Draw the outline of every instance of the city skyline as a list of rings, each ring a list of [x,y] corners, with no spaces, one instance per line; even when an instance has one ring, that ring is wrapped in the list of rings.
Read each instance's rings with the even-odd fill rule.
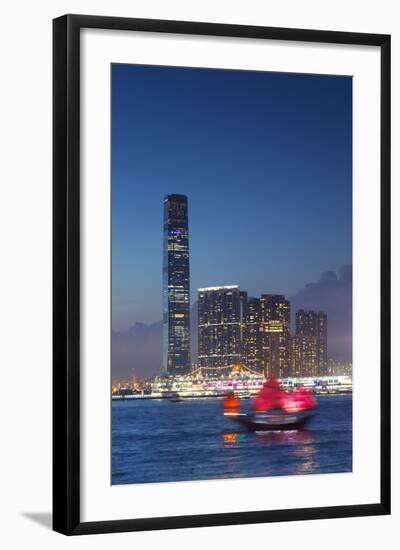
[[[248,298],[248,292],[235,285],[198,288],[198,314],[197,319],[198,341],[198,352],[194,358],[190,343],[190,261],[188,196],[180,194],[169,194],[164,198],[162,287],[163,293],[163,353],[162,374],[174,377],[191,373],[199,367],[204,375],[220,376],[225,370],[241,365],[251,372],[281,378],[292,376],[321,376],[327,374],[327,313],[301,310],[296,311],[296,333],[291,335],[291,304],[283,294],[261,294],[260,298]]]
[[[265,295],[282,295],[293,301],[294,307],[327,312],[330,320],[329,350],[335,360],[351,360],[352,166],[351,155],[352,79],[347,77],[128,65],[112,65],[112,352],[113,376],[119,376],[134,364],[144,373],[167,368],[166,331],[189,347],[191,338],[194,362],[197,348],[197,288],[235,284],[246,290],[249,298]],[[188,197],[187,213],[190,218],[190,279],[187,271],[186,310],[173,313],[184,317],[166,317],[165,272],[161,277],[166,240],[162,238],[164,197],[173,194]]]
[[[155,483],[352,471],[352,76],[344,76],[162,66],[111,64],[111,406],[112,484]]]
[[[295,295],[288,297],[294,311],[301,309],[327,310],[330,321],[330,328],[328,336],[329,360],[340,363],[350,363],[352,358],[351,335],[351,291],[352,281],[351,266],[343,266],[338,273],[332,272],[323,273],[318,280],[309,283]],[[162,362],[162,318],[151,324],[135,323],[127,331],[121,332],[112,331],[113,377],[114,381],[130,379],[133,361],[136,365],[136,371],[142,379],[159,374],[159,366]],[[197,325],[198,305],[196,300],[191,306],[191,332],[192,352],[194,356],[197,349]],[[296,333],[295,316],[292,318],[292,332]],[[255,298],[249,295],[249,301]]]
[[[291,328],[291,305],[284,295],[270,294],[263,294],[258,298],[248,298],[248,293],[237,285],[206,287],[198,290],[198,362],[192,366],[200,368],[203,374],[210,376],[219,376],[240,365],[250,374],[263,374],[266,378],[274,376],[279,378],[313,376],[326,376],[328,372],[328,317],[326,312],[299,309],[295,312],[296,326],[293,334]]]
[[[173,192],[190,196],[192,285],[191,304],[195,302],[197,288],[231,283],[232,279],[254,296],[267,292],[291,296],[326,271],[334,271],[351,261],[351,78],[329,76],[284,74],[181,68],[118,65],[112,67],[112,149],[113,223],[112,246],[113,284],[113,331],[124,331],[136,323],[155,323],[162,317],[162,295],[160,285],[160,222],[163,196]]]

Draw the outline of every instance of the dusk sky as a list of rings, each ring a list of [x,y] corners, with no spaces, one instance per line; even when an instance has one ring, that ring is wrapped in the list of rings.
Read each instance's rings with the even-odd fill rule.
[[[136,322],[153,323],[162,319],[162,253],[163,197],[172,192],[188,196],[192,303],[196,300],[197,287],[236,284],[254,296],[266,293],[296,294],[310,282],[318,281],[322,272],[335,271],[352,260],[352,79],[347,77],[125,65],[112,65],[112,322],[114,330],[125,330]]]

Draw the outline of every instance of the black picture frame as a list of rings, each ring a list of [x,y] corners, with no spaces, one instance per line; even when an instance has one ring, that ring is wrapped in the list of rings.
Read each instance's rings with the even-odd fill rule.
[[[66,15],[53,20],[53,279],[53,530],[70,535],[209,526],[382,515],[390,513],[390,36],[386,35],[207,23],[78,15]],[[81,522],[80,517],[80,31],[85,28],[108,29],[201,35],[370,46],[379,46],[381,51],[381,133],[380,138],[381,176],[381,359],[380,388],[381,410],[380,473],[381,493],[379,503],[326,507],[228,513],[91,522]]]

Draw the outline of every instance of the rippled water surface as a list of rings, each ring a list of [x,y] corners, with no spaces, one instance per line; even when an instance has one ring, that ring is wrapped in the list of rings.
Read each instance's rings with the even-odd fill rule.
[[[352,470],[352,395],[318,397],[319,407],[317,414],[310,422],[307,430],[301,432],[256,434],[247,432],[233,421],[223,416],[222,401],[218,399],[192,399],[174,403],[167,400],[125,400],[112,402],[112,484],[125,484],[155,482],[304,474],[319,473],[348,472]],[[244,410],[250,406],[249,400],[242,400]]]

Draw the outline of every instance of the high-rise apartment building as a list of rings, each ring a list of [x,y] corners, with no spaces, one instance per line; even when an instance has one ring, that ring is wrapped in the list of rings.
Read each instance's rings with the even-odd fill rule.
[[[260,300],[260,329],[262,345],[262,365],[264,374],[267,378],[272,375],[281,378],[289,375],[290,357],[290,302],[282,295],[262,294]]]
[[[327,315],[321,312],[307,311],[301,309],[296,312],[296,334],[292,339],[291,375],[295,376],[322,376],[327,374]]]
[[[240,363],[241,357],[242,323],[245,310],[247,295],[241,292],[238,286],[221,286],[198,289],[198,358],[199,364],[206,374],[217,374],[221,368]]]
[[[259,298],[250,298],[248,301],[246,314],[244,318],[242,333],[242,362],[249,370],[263,374],[262,338],[261,327],[261,306]]]
[[[260,298],[252,298],[248,300],[246,314],[243,325],[243,340],[242,344],[243,356],[243,362],[250,370],[262,373],[267,377],[273,375],[277,377],[288,376],[290,363],[290,302],[282,295],[263,294]]]
[[[317,317],[317,356],[318,366],[319,370],[318,375],[325,376],[323,375],[328,375],[328,371],[327,330],[327,314],[322,312],[318,312]]]
[[[291,364],[290,375],[294,377],[314,377],[318,374],[317,351],[316,338],[300,334],[292,335],[291,342]]]

